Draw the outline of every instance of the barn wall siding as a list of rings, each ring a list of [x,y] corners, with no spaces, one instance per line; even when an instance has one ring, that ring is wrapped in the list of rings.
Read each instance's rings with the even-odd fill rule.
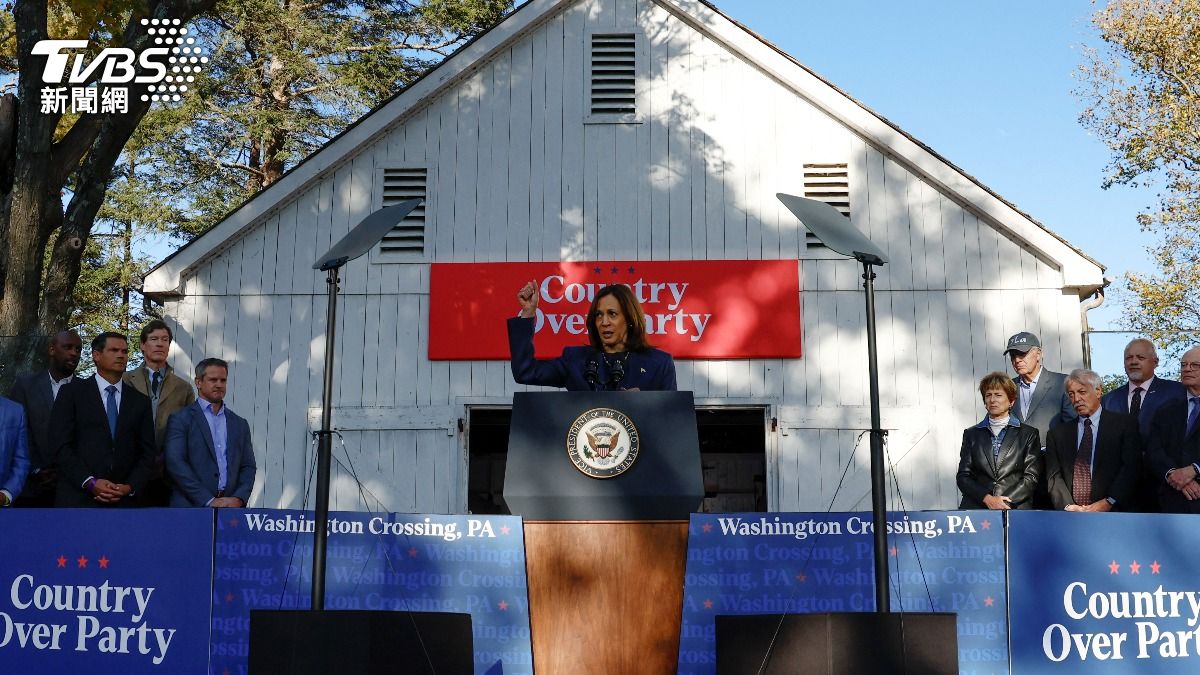
[[[866,420],[867,385],[861,268],[851,261],[806,248],[804,231],[774,196],[777,191],[802,194],[804,162],[846,162],[850,171],[852,222],[891,255],[876,279],[882,403],[902,498],[908,508],[952,508],[958,500],[954,477],[961,431],[982,413],[975,386],[982,374],[1007,367],[1000,352],[1007,334],[1035,330],[1046,344],[1046,365],[1060,371],[1082,363],[1078,298],[1064,289],[1060,265],[1037,255],[996,224],[947,195],[760,70],[648,0],[584,0],[549,18],[288,202],[185,279],[185,296],[164,307],[178,334],[173,362],[181,370],[209,355],[232,362],[228,403],[251,422],[260,467],[253,506],[300,507],[312,472],[312,411],[320,405],[326,282],[311,266],[315,258],[378,205],[375,171],[388,166],[428,169],[427,261],[474,262],[600,259],[799,259],[804,353],[802,359],[680,361],[679,384],[700,397],[750,399],[778,406],[779,435],[770,440],[775,510],[827,509],[848,461],[852,463],[837,499],[837,508],[869,508],[862,499],[867,478]],[[345,452],[336,444],[334,507],[455,513],[466,508],[464,436],[454,427],[470,403],[506,403],[517,390],[504,362],[430,362],[428,358],[428,263],[378,264],[363,256],[343,270],[338,328],[335,426],[344,429]],[[638,95],[638,124],[584,123],[587,35],[638,29],[644,80]],[[434,411],[446,428],[428,428],[429,411]],[[352,472],[367,486],[360,494]]]

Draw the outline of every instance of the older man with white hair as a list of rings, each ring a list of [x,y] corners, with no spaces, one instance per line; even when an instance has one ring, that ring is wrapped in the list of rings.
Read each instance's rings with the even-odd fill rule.
[[[1128,510],[1135,491],[1140,470],[1141,440],[1136,418],[1130,415],[1101,409],[1101,381],[1097,372],[1077,368],[1066,377],[1066,393],[1078,417],[1074,423],[1061,424],[1050,431],[1047,444],[1046,459],[1050,497],[1054,508],[1074,512]]]
[[[1200,346],[1186,351],[1181,360],[1181,381],[1186,390],[1186,399],[1171,402],[1161,408],[1155,416],[1146,455],[1152,473],[1159,477],[1158,497],[1162,512],[1183,513],[1200,513]]]

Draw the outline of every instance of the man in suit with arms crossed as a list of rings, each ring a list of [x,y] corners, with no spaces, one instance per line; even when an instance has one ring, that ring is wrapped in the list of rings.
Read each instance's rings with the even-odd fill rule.
[[[140,502],[145,506],[168,506],[171,489],[164,467],[165,434],[169,417],[175,412],[194,402],[196,397],[189,382],[175,373],[167,360],[173,338],[173,334],[167,323],[155,318],[143,327],[140,334],[140,342],[144,360],[139,367],[124,374],[124,382],[149,397],[154,418],[156,455],[152,475]]]
[[[1101,409],[1101,378],[1092,370],[1076,369],[1067,376],[1066,389],[1078,418],[1074,423],[1060,424],[1051,430],[1047,444],[1046,457],[1050,498],[1055,509],[1077,512],[1098,512],[1129,509],[1140,470],[1141,442],[1136,420],[1130,415]]]
[[[74,507],[99,506],[131,506],[149,478],[154,457],[153,421],[149,399],[122,381],[128,357],[127,337],[117,333],[105,332],[96,337],[91,344],[93,360],[97,371],[94,377],[74,380],[61,389],[52,409],[49,442],[55,450],[60,471],[55,505]]]
[[[213,507],[245,507],[253,488],[256,468],[248,422],[223,404],[227,386],[228,366],[224,360],[209,358],[197,364],[195,381],[199,396],[197,401],[170,416],[166,437],[166,468],[174,484],[170,502],[172,506]]]
[[[1148,445],[1152,421],[1158,410],[1168,403],[1184,399],[1186,390],[1182,384],[1173,380],[1157,377],[1155,371],[1159,361],[1154,344],[1145,338],[1136,338],[1128,343],[1124,351],[1124,368],[1129,380],[1126,384],[1105,394],[1102,399],[1102,407],[1107,410],[1130,414],[1138,419],[1144,450]],[[1157,486],[1162,480],[1161,474],[1152,473],[1148,458],[1144,455],[1134,507],[1137,511],[1158,512]]]
[[[31,467],[24,489],[14,505],[18,507],[54,507],[58,473],[52,446],[49,442],[51,408],[62,387],[72,380],[80,359],[82,344],[80,336],[74,330],[63,330],[51,339],[48,349],[48,369],[25,374],[18,377],[8,396],[24,408],[28,430]]]
[[[1200,424],[1200,346],[1186,351],[1181,360],[1181,381],[1186,390],[1184,399],[1170,401],[1159,409],[1153,420],[1146,456],[1152,473],[1157,479],[1159,505],[1164,513],[1200,513]]]

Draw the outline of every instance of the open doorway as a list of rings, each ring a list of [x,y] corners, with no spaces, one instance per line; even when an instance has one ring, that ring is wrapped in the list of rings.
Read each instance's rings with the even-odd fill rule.
[[[763,407],[731,407],[714,406],[697,408],[697,423],[705,492],[701,512],[763,512],[767,511],[766,462],[767,410]],[[511,417],[511,407],[469,406],[468,411],[468,511],[474,514],[508,514],[501,499]]]

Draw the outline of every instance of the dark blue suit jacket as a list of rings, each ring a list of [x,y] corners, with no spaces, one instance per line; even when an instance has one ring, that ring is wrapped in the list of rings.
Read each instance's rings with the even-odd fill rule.
[[[12,400],[22,405],[25,411],[30,445],[30,458],[33,469],[39,469],[54,465],[53,449],[49,444],[50,413],[54,402],[54,398],[48,371],[42,370],[19,376],[14,383],[9,395]]]
[[[1200,513],[1200,500],[1188,500],[1166,482],[1165,477],[1169,470],[1200,463],[1200,428],[1194,429],[1190,435],[1185,434],[1188,409],[1185,392],[1184,399],[1166,402],[1156,413],[1146,451],[1146,459],[1152,474],[1155,478],[1160,507],[1164,513]]]
[[[593,389],[584,378],[590,360],[595,359],[598,365],[598,376],[602,390],[609,377],[609,371],[604,358],[591,346],[567,347],[559,359],[535,360],[533,341],[534,319],[517,318],[508,319],[508,330],[512,370],[515,381],[521,384],[561,387],[573,391],[585,391]],[[642,352],[630,352],[624,368],[624,377],[618,388],[650,391],[673,391],[677,389],[675,369],[673,359],[668,353],[653,348]]]
[[[1186,388],[1178,381],[1155,377],[1148,391],[1144,394],[1139,416],[1139,429],[1144,440],[1149,438],[1152,423],[1156,412],[1169,402],[1186,399]],[[1102,399],[1102,405],[1103,409],[1124,413],[1129,413],[1128,402],[1130,387],[1128,383],[1104,395]]]
[[[0,397],[0,488],[8,492],[13,499],[19,496],[30,468],[30,461],[28,447],[28,435],[24,410],[20,405],[8,399]]]
[[[203,507],[217,495],[219,474],[212,433],[202,408],[203,402],[198,400],[169,416],[164,443],[166,468],[174,485],[169,505]],[[225,495],[240,498],[244,504],[248,502],[254,485],[256,465],[248,422],[225,406],[226,436],[226,475]]]
[[[48,437],[49,447],[60,468],[56,497],[56,506],[78,507],[101,506],[83,486],[89,476],[131,485],[135,494],[140,493],[151,475],[155,454],[153,419],[150,399],[130,386],[122,386],[115,439],[110,431],[105,406],[94,377],[75,378],[61,388],[52,408]],[[136,499],[124,499],[118,504],[122,506],[134,505]]]

